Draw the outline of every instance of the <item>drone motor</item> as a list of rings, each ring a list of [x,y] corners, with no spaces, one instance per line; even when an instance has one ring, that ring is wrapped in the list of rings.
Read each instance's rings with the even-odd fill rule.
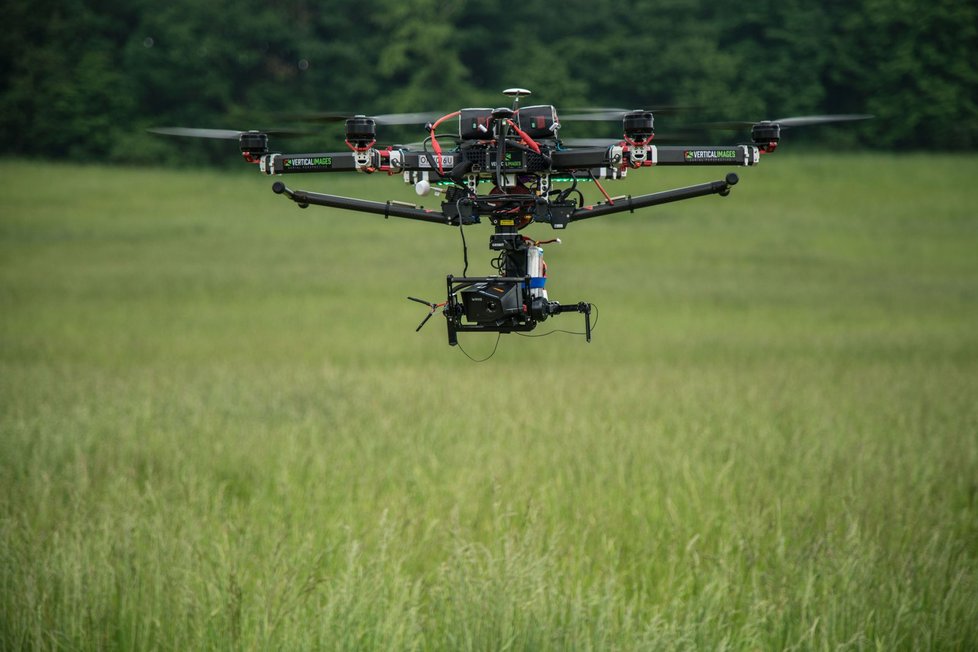
[[[240,134],[239,139],[239,144],[241,152],[245,159],[250,162],[259,160],[263,156],[268,153],[268,138],[267,134],[255,131],[248,131]]]
[[[625,114],[622,119],[624,136],[627,141],[638,144],[645,144],[654,136],[654,118],[652,113],[648,111],[633,111]]]
[[[764,151],[769,152],[775,149],[780,139],[780,125],[776,122],[763,121],[752,125],[751,132],[752,141]]]
[[[358,115],[346,120],[345,125],[346,143],[353,149],[357,151],[365,150],[371,146],[376,142],[376,120],[362,115]]]

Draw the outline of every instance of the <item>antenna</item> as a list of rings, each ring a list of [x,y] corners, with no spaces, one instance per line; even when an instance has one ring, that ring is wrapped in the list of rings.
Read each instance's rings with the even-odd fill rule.
[[[521,96],[529,96],[532,92],[523,88],[508,88],[503,91],[503,94],[514,98],[513,105],[513,110],[516,111],[519,107],[519,100]]]

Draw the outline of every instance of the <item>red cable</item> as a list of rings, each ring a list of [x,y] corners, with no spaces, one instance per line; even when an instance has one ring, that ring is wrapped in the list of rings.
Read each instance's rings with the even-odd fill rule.
[[[597,178],[592,176],[592,179],[601,192],[604,196],[610,205],[614,205],[613,201],[600,183]]]
[[[514,129],[526,145],[532,149],[536,153],[540,155],[541,151],[538,144],[526,133],[517,126],[511,119],[506,119],[507,123]]]
[[[369,150],[376,143],[376,139],[374,139],[364,147],[357,147],[351,144],[349,140],[345,140],[345,144],[354,152],[364,152]]]
[[[432,147],[437,157],[437,162],[439,174],[443,176],[444,175],[442,159],[442,151],[435,134],[437,127],[446,120],[456,117],[460,115],[460,111],[455,111],[440,118],[433,123],[430,130],[430,135],[432,143]]]

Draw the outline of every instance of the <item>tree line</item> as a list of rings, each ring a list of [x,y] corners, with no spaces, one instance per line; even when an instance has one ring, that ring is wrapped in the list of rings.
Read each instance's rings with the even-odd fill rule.
[[[827,0],[759,0],[749,3],[719,3],[706,0],[577,0],[500,3],[453,0],[171,0],[163,4],[146,0],[3,0],[6,25],[0,34],[0,140],[5,154],[137,163],[215,160],[234,150],[234,144],[195,143],[151,136],[144,129],[157,124],[244,129],[286,125],[293,115],[325,110],[373,113],[450,110],[465,106],[497,106],[507,102],[498,92],[513,85],[533,89],[535,100],[563,107],[695,107],[695,113],[660,114],[656,126],[663,133],[686,122],[725,119],[749,120],[819,113],[871,113],[875,120],[798,135],[801,140],[851,148],[970,150],[978,147],[978,7],[972,0]],[[295,145],[334,150],[340,134],[334,126]],[[613,135],[613,124],[598,134],[577,125],[578,135]],[[403,129],[391,137],[411,138]]]

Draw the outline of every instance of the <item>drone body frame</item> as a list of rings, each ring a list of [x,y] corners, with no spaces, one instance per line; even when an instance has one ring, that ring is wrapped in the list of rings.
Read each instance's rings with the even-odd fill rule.
[[[584,314],[586,340],[590,341],[592,303],[564,304],[549,300],[546,287],[547,272],[541,244],[519,233],[531,223],[544,223],[559,231],[573,222],[714,194],[726,197],[739,178],[732,172],[720,180],[635,196],[611,197],[600,182],[624,178],[629,171],[660,166],[752,166],[778,147],[781,127],[860,119],[870,116],[814,116],[752,123],[750,144],[698,146],[656,145],[652,110],[587,109],[566,119],[589,121],[621,119],[623,134],[620,139],[588,141],[579,147],[559,138],[560,118],[554,105],[519,106],[520,98],[530,94],[528,90],[515,88],[503,92],[514,99],[512,108],[466,108],[429,120],[425,114],[398,114],[374,117],[327,114],[327,121],[345,120],[347,150],[295,154],[269,152],[267,132],[171,128],[154,130],[161,134],[219,138],[237,138],[243,158],[269,176],[321,173],[399,174],[423,196],[432,191],[445,196],[439,209],[428,209],[405,202],[369,200],[288,188],[283,181],[276,181],[272,188],[303,208],[316,205],[463,228],[487,220],[493,227],[489,248],[499,253],[494,263],[498,276],[470,277],[463,270],[463,275],[446,277],[447,299],[439,304],[409,297],[431,308],[418,331],[440,307],[447,321],[449,345],[457,345],[459,332],[528,332],[550,317],[567,311]],[[377,146],[376,125],[423,123],[428,134],[421,146]],[[438,141],[438,126],[458,119],[456,146],[446,152]],[[592,181],[606,198],[602,203],[586,204],[577,183]],[[492,184],[491,192],[479,194],[479,185]]]

